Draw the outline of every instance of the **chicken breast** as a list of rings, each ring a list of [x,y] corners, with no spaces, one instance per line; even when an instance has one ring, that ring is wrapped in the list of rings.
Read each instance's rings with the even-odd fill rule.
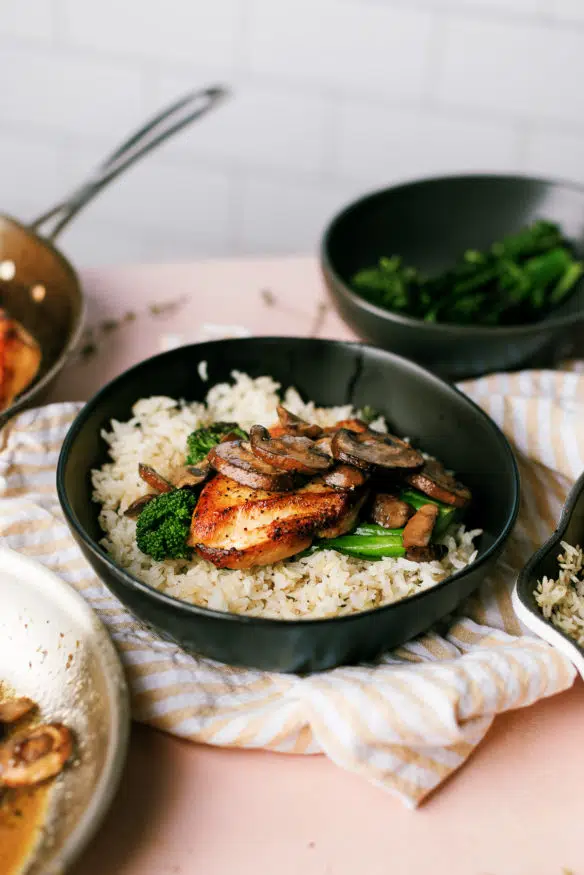
[[[40,348],[36,342],[20,324],[6,316],[4,312],[0,309],[0,410],[7,408],[19,394],[25,390],[35,377],[39,369],[41,358]]]
[[[268,565],[295,555],[310,546],[315,532],[324,532],[339,524],[347,516],[354,517],[354,508],[364,500],[364,491],[343,492],[327,486],[319,477],[293,492],[274,493],[243,486],[222,475],[217,475],[204,487],[193,515],[188,543],[201,556],[221,568],[242,569],[260,565]]]
[[[359,514],[361,510],[367,495],[365,491],[361,490],[358,498],[335,522],[320,530],[316,533],[319,538],[334,538],[339,537],[351,531],[357,523]]]

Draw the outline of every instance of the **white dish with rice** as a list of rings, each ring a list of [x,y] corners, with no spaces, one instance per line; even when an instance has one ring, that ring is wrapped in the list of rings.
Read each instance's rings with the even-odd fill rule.
[[[581,546],[584,542],[584,473],[573,486],[566,500],[557,529],[532,557],[520,573],[512,595],[513,606],[519,618],[526,627],[555,647],[569,658],[584,679],[584,552]]]

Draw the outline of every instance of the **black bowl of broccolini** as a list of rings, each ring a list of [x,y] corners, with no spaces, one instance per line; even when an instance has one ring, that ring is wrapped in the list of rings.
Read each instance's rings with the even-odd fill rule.
[[[497,370],[515,369],[548,352],[559,355],[569,352],[575,329],[584,319],[584,188],[572,184],[517,176],[474,175],[427,179],[375,192],[346,207],[328,226],[322,241],[321,262],[326,284],[341,317],[364,339],[413,359],[442,375],[455,380]]]

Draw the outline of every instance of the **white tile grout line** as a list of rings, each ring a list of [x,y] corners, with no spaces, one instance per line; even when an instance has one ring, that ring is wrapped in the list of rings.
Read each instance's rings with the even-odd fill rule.
[[[444,42],[445,30],[452,18],[448,15],[436,10],[433,17],[428,48],[425,60],[424,83],[421,101],[421,108],[426,111],[433,109],[436,105],[433,89],[444,60]]]

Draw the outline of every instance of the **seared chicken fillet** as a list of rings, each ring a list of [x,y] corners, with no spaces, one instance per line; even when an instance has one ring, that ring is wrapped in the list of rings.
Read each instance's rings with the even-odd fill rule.
[[[4,312],[0,309],[0,410],[7,408],[19,394],[25,390],[36,376],[40,365],[41,357],[40,347],[18,322],[7,317]]]
[[[217,475],[204,487],[193,515],[188,543],[202,557],[223,568],[242,569],[260,565],[268,565],[295,555],[309,547],[316,532],[321,535],[342,526],[343,519],[348,518],[350,528],[365,496],[363,491],[343,491],[327,486],[319,476],[294,492],[274,493],[244,486],[223,475]]]

